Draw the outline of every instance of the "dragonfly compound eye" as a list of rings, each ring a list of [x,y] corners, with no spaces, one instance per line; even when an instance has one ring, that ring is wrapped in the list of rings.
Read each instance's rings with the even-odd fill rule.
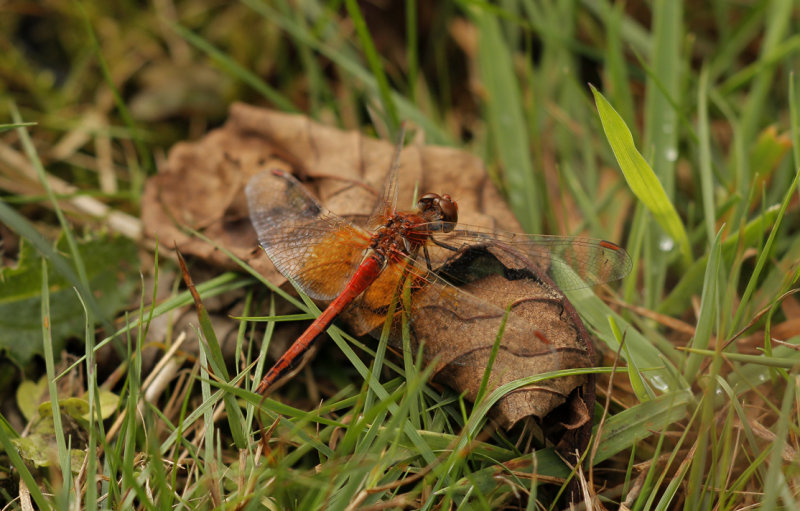
[[[438,230],[445,232],[449,232],[454,229],[458,219],[458,205],[448,194],[440,195],[433,193],[427,193],[419,197],[418,206],[422,214],[433,223],[437,223]]]

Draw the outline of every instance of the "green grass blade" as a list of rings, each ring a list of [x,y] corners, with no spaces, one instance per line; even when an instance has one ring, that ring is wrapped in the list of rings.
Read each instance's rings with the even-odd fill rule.
[[[53,349],[51,330],[50,300],[46,258],[42,258],[41,307],[43,351],[48,379],[48,385],[56,444],[63,482],[56,495],[56,500],[66,504],[68,501],[72,478],[71,469],[71,456],[64,435],[58,392],[57,382],[55,376],[55,356]]]
[[[742,112],[741,127],[744,140],[754,140],[763,116],[767,112],[771,110],[765,106],[773,89],[774,76],[778,66],[782,62],[772,62],[771,65],[765,65],[761,71],[755,75],[752,86],[748,92]],[[759,60],[769,62],[769,56],[783,41],[789,29],[792,18],[792,10],[796,8],[796,3],[792,0],[774,0],[767,3],[763,37],[759,44],[760,50]]]
[[[483,399],[488,387],[493,366],[500,348],[503,336],[509,315],[511,312],[511,304],[509,304],[505,311],[499,328],[490,352],[477,394],[476,393],[475,404],[480,404]]]
[[[95,344],[95,337],[90,327],[87,307],[80,294],[76,292],[76,298],[81,301],[84,310],[85,320],[84,342],[86,353],[87,400],[89,405],[88,422],[89,432],[87,446],[87,462],[86,471],[87,477],[93,477],[97,474],[98,454],[97,445],[98,441],[97,436],[98,428],[102,428],[102,420],[97,382],[97,367],[94,350]],[[87,484],[84,501],[86,509],[98,509],[97,502],[97,484]]]
[[[608,39],[606,53],[606,63],[608,75],[608,80],[605,88],[613,104],[618,105],[618,109],[625,122],[629,124],[635,121],[634,101],[631,92],[622,38],[623,34],[621,28],[625,14],[623,3],[616,3],[613,7],[609,6],[603,16],[607,29]]]
[[[220,345],[217,338],[209,315],[199,295],[196,291],[182,256],[178,253],[179,261],[184,279],[192,294],[202,336],[198,337],[205,342],[201,343],[203,351],[207,350],[209,363],[215,374],[226,381],[230,379]],[[234,398],[227,394],[223,397],[227,413],[227,418],[233,438],[238,448],[243,449],[247,446],[247,433],[243,428],[245,421],[241,410]]]
[[[21,128],[35,126],[39,123],[33,122],[14,122],[16,123],[4,124],[0,124],[0,133],[11,130],[17,128]]]
[[[416,99],[416,89],[419,70],[419,61],[417,48],[419,43],[418,26],[418,15],[417,0],[406,0],[405,4],[406,40],[407,80],[408,83],[409,97],[412,101]]]
[[[608,316],[609,327],[618,345],[622,345],[625,354],[625,358],[628,363],[627,370],[630,383],[634,393],[640,402],[648,401],[654,398],[655,396],[651,388],[646,383],[640,370],[637,358],[631,354],[627,344],[623,344],[624,337],[618,326],[614,316]]]
[[[621,18],[619,29],[622,39],[627,47],[640,54],[650,54],[652,51],[653,41],[652,34],[633,16],[629,14],[624,14]],[[607,18],[614,15],[610,12],[620,4],[607,1],[600,2],[583,0],[580,5],[588,11],[593,13],[599,18]]]
[[[382,65],[381,58],[376,49],[368,28],[359,8],[356,0],[346,0],[345,3],[352,22],[360,41],[371,72],[376,82],[380,99],[387,117],[386,121],[389,128],[390,137],[394,137],[398,130],[400,122],[397,111],[391,92],[390,86]]]
[[[530,152],[527,125],[523,114],[524,108],[517,78],[514,73],[511,51],[504,39],[498,19],[492,14],[483,9],[472,9],[472,15],[479,32],[478,63],[482,82],[486,90],[485,108],[492,142],[505,174],[505,183],[510,204],[526,232],[541,232],[542,218],[538,208],[541,203]]]
[[[371,373],[369,369],[347,343],[340,332],[335,326],[328,329],[328,333],[339,348],[353,365],[362,377],[367,380],[370,387],[380,400],[389,399],[390,395],[384,386],[377,380],[377,376]],[[419,454],[429,463],[431,463],[437,458],[428,445],[424,442],[417,429],[407,420],[403,423],[403,429],[405,433],[419,451]],[[313,313],[317,315],[321,313],[318,307],[309,300],[305,303]],[[392,404],[389,409],[392,414],[398,411],[397,405]]]
[[[672,200],[674,193],[674,170],[677,159],[678,113],[674,98],[680,98],[680,79],[683,70],[681,60],[683,2],[677,2],[670,0],[656,0],[653,4],[653,43],[650,68],[651,73],[648,79],[645,109],[645,134],[644,145],[649,155],[652,150],[651,160],[653,172],[663,187],[668,198]]]
[[[798,91],[798,85],[795,72],[791,72],[789,78],[789,97],[792,143],[794,164],[795,168],[800,168],[800,91]]]
[[[719,306],[719,291],[718,280],[720,275],[721,251],[721,242],[722,230],[720,230],[713,242],[703,282],[703,289],[697,327],[691,343],[692,348],[706,349],[710,342],[713,328],[717,322],[716,313]],[[684,379],[693,383],[697,376],[702,374],[699,370],[703,357],[695,353],[689,354],[684,370]]]
[[[768,465],[768,469],[764,491],[763,510],[784,509],[784,507],[777,507],[779,495],[786,506],[792,506],[797,504],[792,486],[786,478],[785,465],[782,461],[785,447],[793,445],[788,432],[794,429],[794,424],[789,421],[796,419],[795,402],[795,396],[798,379],[796,375],[787,375],[785,390],[777,423],[774,427],[775,439],[769,445],[771,450]]]
[[[83,294],[84,299],[90,304],[93,315],[104,321],[106,326],[110,326],[99,309],[93,295],[89,290],[87,273],[74,236],[70,226],[59,205],[51,188],[44,168],[32,140],[24,127],[18,127],[17,132],[25,152],[41,183],[46,192],[67,241],[74,266],[77,273],[77,282],[79,291]],[[15,123],[22,123],[17,107],[13,104],[11,105],[12,117]],[[35,229],[31,227],[23,230],[30,236]],[[34,244],[45,257],[52,259],[40,249],[41,244]],[[18,227],[24,223],[16,219]],[[64,274],[58,265],[56,269]],[[21,231],[16,231],[22,235]],[[37,233],[36,238],[40,238]],[[50,253],[55,252],[50,249]]]
[[[682,259],[682,264],[687,267],[692,263],[691,249],[688,236],[677,212],[663,187],[650,166],[634,145],[632,134],[622,119],[599,91],[592,87],[602,125],[605,133],[630,189],[652,214],[658,223],[677,245]]]
[[[751,364],[766,367],[778,368],[790,370],[797,366],[800,356],[796,351],[781,352],[781,356],[753,355],[730,352],[732,353],[724,352],[722,355],[725,360],[746,364]],[[719,355],[713,350],[689,348],[684,348],[684,350],[691,353],[696,353],[711,358]]]
[[[698,117],[697,124],[699,163],[699,172],[704,222],[708,240],[711,243],[715,238],[714,233],[716,209],[714,201],[714,185],[712,173],[710,138],[710,128],[708,114],[708,84],[709,74],[707,66],[701,70],[698,86]]]
[[[653,342],[613,311],[589,289],[566,290],[566,296],[580,314],[587,325],[597,336],[601,342],[605,342],[611,352],[617,352],[620,347],[610,326],[610,320],[621,330],[627,349],[621,353],[626,357],[633,359],[641,372],[646,375],[652,385],[661,391],[682,389],[684,387],[674,376],[671,371],[664,369],[665,365],[671,362],[656,347]]]

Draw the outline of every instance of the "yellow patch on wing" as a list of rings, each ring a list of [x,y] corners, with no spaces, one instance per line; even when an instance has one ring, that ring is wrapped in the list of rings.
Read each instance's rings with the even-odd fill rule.
[[[361,230],[352,226],[342,225],[340,229],[332,231],[320,239],[308,253],[303,261],[302,278],[304,285],[323,296],[334,296],[340,293],[362,260],[369,243],[369,237]]]

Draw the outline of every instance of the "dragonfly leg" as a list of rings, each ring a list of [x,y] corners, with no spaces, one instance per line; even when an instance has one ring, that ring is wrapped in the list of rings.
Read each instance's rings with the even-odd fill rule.
[[[460,249],[458,247],[445,243],[436,239],[435,237],[431,236],[430,239],[432,242],[438,246],[454,252],[456,252]]]
[[[422,245],[424,246],[422,247],[425,260],[428,271],[433,271],[431,262],[428,250],[426,245]]]

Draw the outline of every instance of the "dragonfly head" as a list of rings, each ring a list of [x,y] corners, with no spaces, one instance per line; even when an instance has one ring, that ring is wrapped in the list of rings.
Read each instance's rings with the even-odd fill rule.
[[[458,207],[456,202],[447,194],[440,195],[435,193],[426,193],[419,198],[417,205],[422,216],[430,223],[430,227],[432,231],[450,232],[454,229],[458,219]]]

